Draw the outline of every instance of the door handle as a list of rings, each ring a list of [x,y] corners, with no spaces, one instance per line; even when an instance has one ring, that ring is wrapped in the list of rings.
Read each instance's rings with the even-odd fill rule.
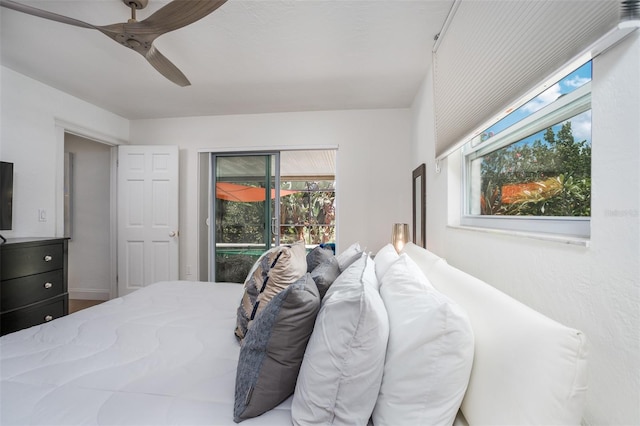
[[[170,231],[169,234],[169,236],[173,238],[174,237],[178,236],[178,231]]]
[[[279,231],[277,228],[277,218],[273,217],[271,220],[271,231],[273,236],[277,236]]]

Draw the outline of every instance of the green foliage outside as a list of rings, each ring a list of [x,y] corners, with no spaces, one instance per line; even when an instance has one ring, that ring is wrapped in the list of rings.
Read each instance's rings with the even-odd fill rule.
[[[567,120],[555,134],[551,127],[542,133],[544,141],[538,139],[531,143],[515,143],[486,155],[482,158],[481,173],[482,178],[481,191],[481,214],[486,215],[553,216],[590,216],[591,201],[591,146],[586,140],[575,141],[571,127],[571,122]]]
[[[305,188],[297,192],[281,198],[281,213],[280,222],[281,242],[290,243],[303,239],[308,244],[318,244],[330,242],[335,242],[335,195],[333,181],[316,181],[312,182],[304,182]],[[296,185],[292,185],[292,189],[297,189]]]
[[[236,243],[253,244],[264,240],[265,227],[264,218],[265,202],[239,202],[223,200],[218,199],[216,209],[219,220],[216,221],[217,227],[217,243]]]
[[[296,182],[282,182],[282,189],[288,189],[298,191],[292,194],[281,196],[280,229],[281,243],[285,244],[304,239],[307,244],[317,244],[335,241],[335,200],[334,181],[300,181]],[[254,244],[264,240],[265,230],[264,214],[265,210],[265,202],[239,202],[223,200],[216,200],[218,216],[217,225],[217,243],[235,243]],[[273,212],[273,200],[271,208]]]
[[[266,230],[265,225],[265,210],[267,206],[265,202],[241,202],[216,199],[216,235],[218,247],[216,253],[215,277],[217,281],[235,282],[242,283],[256,260],[265,249]],[[290,194],[281,196],[280,233],[282,245],[303,239],[307,245],[335,242],[335,181],[294,181],[282,182],[281,189],[297,191]],[[250,187],[256,184],[249,182],[236,182]],[[270,200],[270,211],[274,212],[274,201]]]

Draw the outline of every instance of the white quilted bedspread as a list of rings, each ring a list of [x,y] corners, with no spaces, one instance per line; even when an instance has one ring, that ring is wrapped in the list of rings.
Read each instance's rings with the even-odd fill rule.
[[[234,384],[239,348],[233,333],[237,307],[242,294],[242,284],[187,282],[160,282],[125,296],[44,324],[0,337],[1,373],[0,402],[0,425],[29,425],[233,425]],[[242,425],[291,425],[290,398],[275,409],[255,419],[244,421]]]

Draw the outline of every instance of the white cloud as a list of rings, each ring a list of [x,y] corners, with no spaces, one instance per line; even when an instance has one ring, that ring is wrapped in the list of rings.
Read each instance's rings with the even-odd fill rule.
[[[571,119],[572,134],[573,134],[575,140],[578,141],[586,140],[591,143],[591,111],[589,110]]]
[[[573,78],[565,81],[564,83],[568,86],[573,88],[577,88],[581,86],[590,81],[590,80],[591,79],[578,76],[576,76]]]
[[[547,89],[535,98],[533,99],[523,106],[523,110],[527,112],[532,113],[539,110],[545,106],[551,103],[560,97],[561,95],[560,85],[557,83]]]

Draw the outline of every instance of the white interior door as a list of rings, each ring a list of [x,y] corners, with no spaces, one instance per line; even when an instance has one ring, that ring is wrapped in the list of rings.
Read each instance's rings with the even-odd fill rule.
[[[160,281],[178,279],[179,255],[178,226],[178,146],[129,146],[123,145],[118,148],[118,296],[122,296],[147,285]]]

